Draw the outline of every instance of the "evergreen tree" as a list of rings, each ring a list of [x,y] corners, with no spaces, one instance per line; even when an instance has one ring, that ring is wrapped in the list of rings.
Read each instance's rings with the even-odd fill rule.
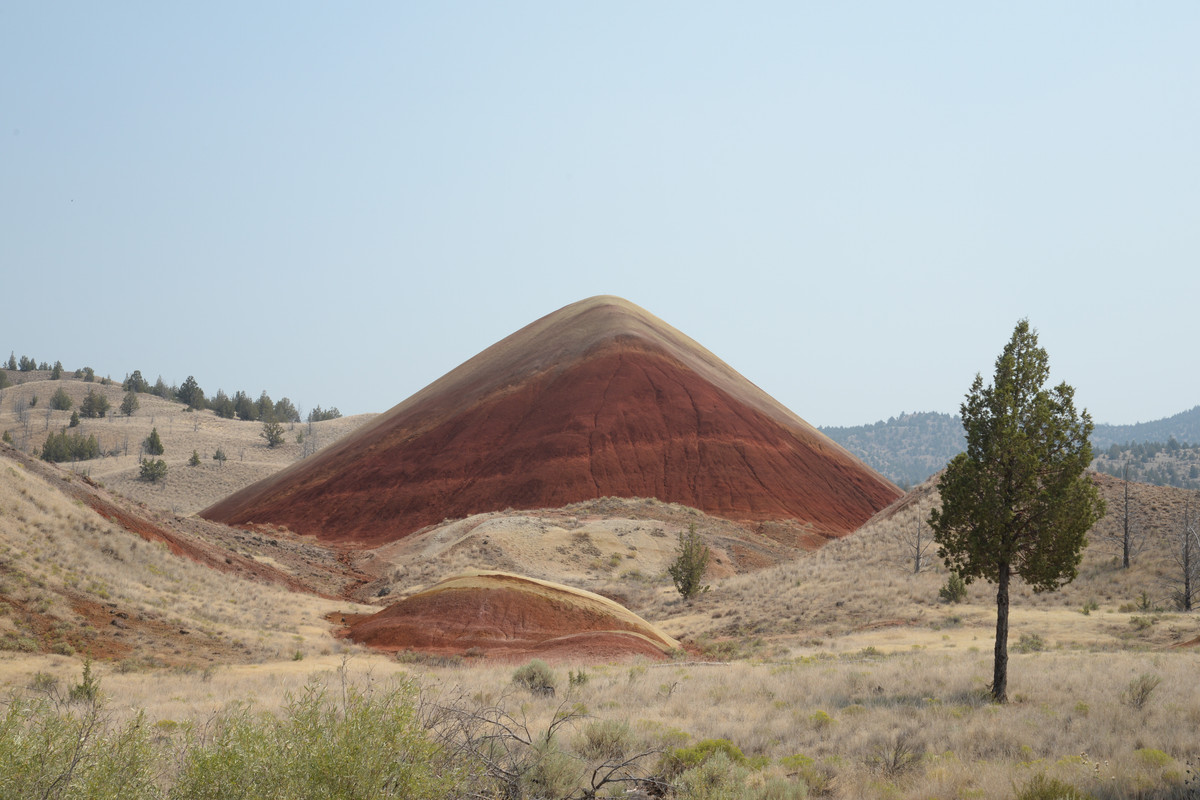
[[[288,398],[284,397],[277,401],[274,405],[273,411],[275,418],[282,422],[300,422],[300,414]]]
[[[1047,352],[1037,346],[1037,337],[1027,320],[1021,320],[997,361],[992,385],[985,388],[978,374],[961,408],[968,449],[952,460],[938,483],[943,507],[931,511],[930,524],[946,566],[969,583],[979,577],[997,585],[997,617],[992,694],[997,703],[1007,702],[1007,647],[1010,581],[1014,575],[1029,583],[1036,593],[1053,590],[1075,579],[1087,532],[1105,511],[1095,486],[1083,475],[1092,457],[1089,439],[1093,426],[1088,412],[1076,413],[1073,388],[1064,382],[1049,392],[1043,387],[1049,375]]]
[[[123,388],[127,391],[139,393],[149,393],[151,389],[150,384],[144,379],[140,370],[135,370],[132,374],[126,378],[123,384]]]
[[[191,410],[202,409],[205,407],[205,398],[204,393],[193,376],[189,375],[181,387],[177,390],[176,399],[188,406]]]
[[[23,355],[18,362],[18,367],[21,372],[29,372],[36,369],[36,361],[28,357]]]
[[[679,593],[685,600],[690,600],[694,596],[708,591],[709,586],[701,584],[707,568],[710,556],[710,550],[696,530],[696,526],[692,522],[686,535],[680,530],[676,554],[676,560],[668,567],[668,571]]]
[[[51,371],[50,380],[60,380],[62,376],[63,368],[61,361],[56,360]]]
[[[18,363],[15,357],[15,352],[10,351],[10,357],[7,363],[6,368],[10,370],[18,370]]]
[[[192,454],[188,462],[189,466],[200,466],[201,460],[197,450],[194,449]]]
[[[135,390],[128,390],[125,395],[120,406],[120,412],[128,418],[138,409],[140,404]]]
[[[284,442],[284,429],[281,423],[272,418],[263,421],[260,436],[265,439],[269,448],[273,448]]]
[[[239,390],[235,394],[233,400],[237,417],[242,420],[249,421],[256,421],[259,417],[258,405],[243,392]]]
[[[228,397],[223,390],[219,389],[216,394],[209,403],[209,406],[217,416],[228,419],[232,419],[236,413],[236,408],[232,399]]]
[[[162,455],[164,452],[164,447],[155,427],[143,443],[143,447],[146,453],[153,455]]]
[[[71,398],[60,385],[52,396],[49,402],[51,410],[61,410],[65,411],[70,409],[73,403]]]
[[[99,394],[91,389],[81,404],[81,409],[82,415],[86,418],[103,418],[106,414],[111,405],[108,400],[103,394]]]

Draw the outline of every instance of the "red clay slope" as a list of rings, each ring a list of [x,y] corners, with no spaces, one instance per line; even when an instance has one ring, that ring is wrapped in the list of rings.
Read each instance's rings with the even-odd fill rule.
[[[848,533],[901,494],[897,488],[687,337],[632,303],[613,297],[596,297],[562,308],[502,340],[336,444],[200,512],[203,517],[230,524],[270,523],[329,541],[373,546],[400,538],[429,524],[485,511],[554,507],[604,496],[653,497],[735,520],[797,519],[832,537]]]
[[[624,607],[604,597],[562,585],[506,573],[484,571],[454,577],[350,625],[347,634],[351,639],[379,649],[458,653],[477,647],[492,656],[513,656],[535,654],[565,658],[609,658],[638,655],[661,659],[681,644]]]

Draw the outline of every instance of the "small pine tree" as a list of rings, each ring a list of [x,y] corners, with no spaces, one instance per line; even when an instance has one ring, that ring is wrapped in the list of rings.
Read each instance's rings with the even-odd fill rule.
[[[155,483],[165,478],[167,471],[167,464],[161,459],[144,459],[140,461],[139,474],[139,478],[144,481]]]
[[[78,427],[80,424],[80,419],[78,411],[72,411],[72,413],[69,422],[69,427]]]
[[[53,366],[50,378],[52,380],[60,380],[63,372],[63,367],[61,361],[56,361]]]
[[[135,391],[129,390],[125,395],[120,406],[120,412],[128,418],[138,409],[140,404]]]
[[[102,394],[98,394],[94,390],[90,390],[81,405],[82,415],[86,418],[104,418],[110,406],[108,399]]]
[[[667,569],[679,593],[686,600],[690,600],[694,596],[708,591],[709,586],[701,584],[709,562],[710,550],[696,530],[695,523],[691,523],[686,535],[681,531],[679,535],[676,561]]]
[[[192,454],[188,462],[189,466],[195,467],[200,465],[201,461],[198,451],[194,449]]]
[[[219,466],[223,466],[226,460],[227,460],[227,456],[225,452],[221,447],[217,447],[217,448],[212,457],[216,461],[218,462]]]
[[[262,430],[259,435],[265,439],[269,448],[274,448],[284,442],[284,427],[280,422],[273,418],[265,420],[262,424]]]
[[[49,401],[51,410],[61,410],[65,411],[70,409],[73,403],[71,398],[66,392],[60,385]]]
[[[160,437],[155,427],[143,443],[143,447],[147,454],[152,455],[162,455],[165,451]]]
[[[15,352],[10,351],[10,357],[7,363],[6,368],[14,371],[18,369],[18,363],[15,356]]]

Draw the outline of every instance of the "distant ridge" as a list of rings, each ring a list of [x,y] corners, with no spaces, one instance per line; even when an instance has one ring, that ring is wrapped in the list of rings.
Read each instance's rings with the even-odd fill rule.
[[[826,536],[844,535],[900,495],[898,489],[685,335],[627,300],[605,295],[581,301],[543,317],[487,349],[331,447],[200,512],[207,518],[232,524],[269,523],[341,543],[371,544],[394,540],[430,524],[485,511],[555,507],[604,496],[653,497],[735,520],[796,519]]]
[[[897,485],[915,486],[942,468],[959,452],[966,448],[961,419],[956,415],[933,412],[905,413],[867,425],[844,427],[821,427],[821,432],[833,439]],[[1116,445],[1133,444],[1166,443],[1172,438],[1181,443],[1200,444],[1200,405],[1164,419],[1128,425],[1096,424],[1091,439],[1096,454]]]

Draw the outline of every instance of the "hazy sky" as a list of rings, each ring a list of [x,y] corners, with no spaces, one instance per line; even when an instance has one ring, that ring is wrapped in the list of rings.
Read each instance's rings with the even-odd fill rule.
[[[56,3],[7,1],[0,10],[0,349],[122,378],[133,369],[177,383],[193,374],[206,392],[243,390],[356,412],[385,410],[507,334],[568,303],[596,294],[620,294],[685,332],[814,425],[855,425],[913,410],[956,411],[976,371],[987,376],[1019,317],[1029,316],[1050,354],[1053,381],[1068,380],[1098,422],[1129,423],[1171,415],[1200,402],[1200,3],[925,3]]]

